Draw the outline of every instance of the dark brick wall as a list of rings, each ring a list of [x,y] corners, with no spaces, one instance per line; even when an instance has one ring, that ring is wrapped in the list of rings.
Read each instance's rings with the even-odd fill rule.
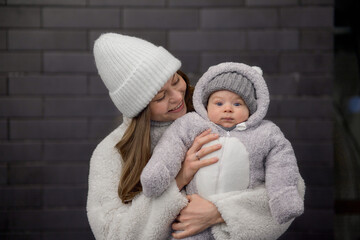
[[[119,123],[118,112],[111,102],[101,81],[97,75],[92,54],[93,41],[103,32],[112,31],[138,36],[165,47],[182,60],[184,71],[188,73],[194,83],[209,66],[224,61],[238,61],[262,67],[271,93],[271,104],[268,116],[278,124],[293,144],[302,174],[307,184],[306,212],[293,223],[290,229],[281,239],[333,239],[333,162],[332,121],[333,43],[333,0],[120,0],[0,0],[0,239],[93,239],[85,213],[89,157],[96,144]]]

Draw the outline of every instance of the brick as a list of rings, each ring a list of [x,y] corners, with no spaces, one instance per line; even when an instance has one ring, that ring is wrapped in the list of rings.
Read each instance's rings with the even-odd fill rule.
[[[334,190],[332,186],[328,187],[307,187],[306,191],[305,202],[305,210],[306,208],[327,209],[332,209],[334,206]]]
[[[26,239],[29,240],[43,240],[42,233],[24,232],[3,232],[5,233],[0,233],[0,237],[1,239],[18,240]]]
[[[276,100],[272,98],[270,98],[270,104],[266,115],[266,119],[269,119],[275,121],[277,119],[279,119],[280,113],[279,115],[280,109],[280,101]]]
[[[332,71],[333,67],[333,53],[321,53],[315,54],[311,53],[287,53],[280,56],[280,68],[281,72],[285,72],[287,73],[291,72],[310,73],[328,73]]]
[[[0,95],[6,95],[8,90],[6,89],[8,89],[7,78],[5,77],[0,76]]]
[[[9,230],[14,231],[25,230],[29,231],[60,230],[70,230],[68,229],[77,230],[88,229],[88,223],[85,210],[45,210],[41,211],[33,210],[26,210],[12,211],[8,213],[9,217]]]
[[[28,76],[10,77],[9,80],[9,93],[12,95],[22,94],[33,95],[46,95],[73,94],[81,95],[87,93],[87,80],[85,76],[71,75],[26,75]]]
[[[104,83],[101,79],[100,76],[96,75],[98,76],[92,76],[90,77],[89,88],[89,93],[91,94],[108,95],[109,92],[108,91]]]
[[[305,7],[301,8],[288,8],[280,9],[280,23],[281,27],[327,27],[331,28],[333,25],[333,8],[329,7]]]
[[[67,142],[66,143],[62,142],[50,142],[44,144],[44,160],[47,161],[60,161],[64,162],[79,161],[89,161],[90,158],[92,153],[96,146],[96,144],[92,143]]]
[[[5,161],[9,162],[16,161],[38,161],[42,159],[42,145],[41,143],[29,142],[21,143],[23,142],[6,142],[4,143],[0,143],[0,153],[1,157],[0,161]]]
[[[63,120],[10,120],[10,138],[13,139],[77,139],[86,138],[87,134],[87,120],[75,120],[65,119]]]
[[[301,0],[300,3],[304,5],[319,5],[323,4],[324,5],[334,5],[334,0]]]
[[[214,50],[212,49],[220,50],[240,50],[245,49],[245,33],[238,31],[213,31],[209,32],[189,31],[181,31],[177,32],[170,32],[169,37],[169,50],[188,51]]]
[[[8,34],[9,36],[9,49],[14,50],[76,50],[82,50],[87,49],[87,35],[85,31],[60,31],[38,30],[10,30]],[[23,40],[26,39],[26,41]]]
[[[0,30],[0,49],[6,49],[7,47],[7,35],[6,31]]]
[[[7,52],[5,53],[1,53],[0,56],[0,72],[8,72],[27,71],[34,71],[36,72],[41,70],[41,54],[33,53],[11,53]]]
[[[125,35],[134,36],[148,41],[158,46],[166,46],[167,44],[167,34],[165,30],[154,30],[150,29],[152,30],[131,30],[111,31],[113,32]],[[95,41],[100,35],[104,33],[103,29],[102,31],[91,31],[90,34],[90,45],[89,49],[93,49],[93,46]]]
[[[329,76],[311,76],[307,77],[307,76],[304,77],[302,76],[299,82],[299,94],[302,95],[332,95],[333,85],[333,78]]]
[[[269,75],[271,76],[264,75],[267,85],[269,90],[270,96],[279,95],[296,95],[298,91],[298,74],[286,74],[284,75]]]
[[[316,50],[320,49],[329,50],[333,49],[334,45],[333,41],[333,32],[328,30],[322,30],[324,31],[318,30],[303,30],[301,34],[301,48],[304,49],[316,49]]]
[[[7,211],[1,211],[0,209],[0,214],[2,217],[0,219],[0,238],[3,239],[7,239],[5,234],[5,230],[9,229],[8,228],[8,218],[7,214],[8,215]]]
[[[298,3],[298,1],[296,0],[246,0],[246,6],[286,6],[297,5]]]
[[[19,184],[23,185],[44,184],[44,174],[43,167],[39,166],[10,166],[9,168],[8,177],[9,185],[15,185]]]
[[[216,0],[170,0],[169,2],[169,6],[174,7],[229,7],[244,6],[244,0],[224,0],[220,1]]]
[[[124,9],[124,28],[140,28],[144,29],[148,28],[155,29],[196,29],[199,24],[199,20],[198,11],[194,10],[180,9],[172,9]]]
[[[4,7],[0,8],[0,27],[40,27],[40,16],[41,14],[40,9],[31,7]]]
[[[105,97],[106,98],[78,98],[46,99],[44,105],[45,112],[45,116],[52,116],[50,117],[59,116],[74,116],[79,117],[90,116],[94,117],[99,116],[114,116],[119,115],[119,112],[115,106],[109,98]]]
[[[75,165],[71,166],[67,165],[56,165],[54,166],[11,166],[9,172],[9,184],[12,185],[22,184],[27,185],[39,184],[56,185],[70,185],[74,186],[80,184],[87,184],[88,172],[88,165]]]
[[[90,5],[99,6],[121,6],[119,7],[128,6],[138,6],[143,7],[147,6],[151,7],[156,6],[165,6],[165,0],[150,0],[152,1],[144,0],[90,0]]]
[[[87,184],[88,182],[88,165],[73,165],[65,166],[67,165],[63,166],[48,166],[44,167],[44,180],[46,184],[63,185],[71,185],[73,186],[81,184],[83,186]]]
[[[42,214],[41,210],[19,210],[17,211],[9,211],[8,214],[8,221],[9,221],[8,225],[8,230],[12,231],[17,230],[38,230],[36,231],[42,230],[43,217]]]
[[[4,119],[0,119],[0,139],[6,139],[8,136],[8,132],[7,121]]]
[[[84,207],[86,206],[87,196],[87,188],[85,187],[56,187],[58,188],[51,187],[52,188],[48,187],[44,188],[44,206],[48,208],[56,208],[65,207],[69,208],[80,207]]]
[[[296,229],[298,231],[307,232],[311,231],[316,232],[328,232],[333,230],[333,220],[334,214],[333,209],[305,209],[304,214],[296,219],[292,224],[292,229]]]
[[[79,28],[97,28],[101,27],[108,28],[113,28],[120,27],[120,10],[116,9],[104,9],[100,8],[96,9],[76,8],[68,8],[64,9],[58,8],[43,8],[43,23],[44,27],[56,27]]]
[[[7,0],[7,4],[10,5],[47,5],[45,6],[52,5],[56,5],[60,6],[64,5],[65,6],[70,5],[74,5],[85,6],[86,4],[86,0]]]
[[[0,185],[4,185],[7,184],[7,178],[8,174],[7,167],[4,165],[0,165]]]
[[[70,230],[68,229],[77,230],[88,230],[89,228],[89,224],[87,218],[86,211],[85,209],[77,210],[79,209],[69,210],[63,209],[65,210],[57,210],[45,211],[44,214],[44,221],[43,223],[44,229],[55,230]],[[71,221],[68,220],[71,219]]]
[[[307,167],[316,166],[326,166],[330,167],[333,166],[333,161],[334,157],[333,155],[334,149],[332,141],[293,141],[292,144],[296,155],[298,159],[298,163],[302,165]]]
[[[2,196],[0,199],[0,207],[12,208],[13,207],[24,207],[41,208],[42,204],[42,192],[41,188],[28,188],[21,187],[17,188],[11,188],[1,189],[0,187],[0,196]]]
[[[3,98],[1,99],[0,100],[0,116],[5,117],[28,117],[41,116],[42,114],[42,100],[39,98]]]
[[[276,9],[262,9],[258,8],[256,9],[205,9],[201,11],[201,27],[208,29],[208,28],[215,29],[243,28],[250,28],[273,27],[277,27],[278,23],[278,17]]]
[[[283,235],[278,238],[278,240],[304,240],[302,239],[313,240],[323,239],[330,240],[334,240],[334,234],[332,231],[322,232],[317,232],[307,231],[301,232],[297,231],[291,232],[292,226],[291,224],[290,227]]]
[[[279,112],[280,116],[285,117],[292,117],[299,118],[297,117],[308,118],[328,118],[328,119],[332,118],[333,113],[332,100],[330,99],[318,99],[315,98],[311,99],[298,99],[280,100],[279,105]]]
[[[66,232],[63,230],[60,232],[45,232],[43,235],[43,239],[41,240],[59,240],[68,239],[87,240],[95,240],[94,236],[91,231],[92,230],[89,230],[85,232],[81,231],[82,232],[76,232],[72,231]]]
[[[122,120],[123,119],[117,118],[116,119],[108,120],[93,120],[90,122],[89,137],[92,139],[102,139],[106,136],[121,124]]]
[[[299,35],[297,31],[291,30],[258,30],[256,31],[249,31],[247,35],[247,40],[249,50],[295,50],[299,48]]]
[[[54,72],[77,73],[97,73],[96,69],[93,54],[87,53],[73,53],[53,52],[49,52],[44,54],[44,68],[45,72]]]
[[[255,53],[251,54],[241,53],[235,53],[206,53],[202,54],[200,72],[202,73],[206,71],[210,66],[218,64],[221,62],[231,61],[238,62],[242,62],[252,66],[261,66],[264,73],[271,73],[278,72],[279,67],[278,62],[278,54],[269,54],[262,52],[257,54]]]
[[[333,186],[334,182],[334,180],[333,167],[313,166],[305,166],[299,165],[299,168],[302,176],[307,185],[308,186],[329,187]]]
[[[296,137],[297,131],[296,124],[296,120],[280,119],[272,119],[272,120],[281,130],[287,139],[291,140],[292,139]]]
[[[171,53],[174,54],[177,58],[181,60],[182,64],[181,69],[185,74],[200,72],[200,54],[195,52],[191,52],[187,51],[188,52],[181,51],[183,52],[177,52],[175,51]],[[197,82],[198,78],[194,79],[189,79],[192,80],[191,84],[195,85],[195,79]]]
[[[333,125],[333,121],[331,120],[300,120],[298,121],[297,130],[297,139],[308,140],[332,140],[333,136],[332,131]]]

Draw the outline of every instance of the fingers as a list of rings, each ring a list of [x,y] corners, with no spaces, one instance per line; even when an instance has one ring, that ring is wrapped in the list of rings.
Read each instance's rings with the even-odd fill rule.
[[[197,136],[202,137],[208,135],[210,132],[211,134],[211,129],[210,128],[206,130],[199,135]]]
[[[212,158],[203,160],[196,162],[196,168],[199,169],[203,167],[208,166],[217,162],[218,162],[219,158],[218,160],[218,157],[214,157]]]
[[[180,231],[185,230],[185,229],[182,223],[173,223],[172,225],[172,229],[176,231]]]
[[[188,153],[194,153],[198,151],[203,145],[218,138],[219,136],[218,134],[212,133],[211,135],[211,129],[208,129],[196,137],[193,144],[189,150]]]
[[[208,146],[201,149],[196,153],[199,158],[201,158],[207,155],[220,149],[223,146],[220,144],[213,144],[215,145]]]
[[[179,232],[172,233],[172,236],[176,239],[180,239],[191,236],[195,233],[194,231],[190,229],[191,230],[187,230]]]

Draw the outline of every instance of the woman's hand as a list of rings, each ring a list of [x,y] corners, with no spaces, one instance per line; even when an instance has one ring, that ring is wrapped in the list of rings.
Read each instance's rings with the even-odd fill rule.
[[[176,219],[177,222],[173,223],[172,226],[173,230],[183,232],[177,232],[172,234],[174,238],[179,239],[194,235],[201,232],[215,224],[224,222],[216,206],[211,202],[203,198],[196,194],[188,195],[187,197],[189,201],[188,205],[183,209],[181,211],[179,215]]]
[[[180,190],[192,180],[196,172],[201,168],[212,164],[218,161],[218,157],[214,157],[209,159],[205,159],[198,161],[203,157],[211,153],[220,149],[222,144],[217,144],[200,149],[203,145],[212,141],[218,138],[220,136],[217,134],[212,134],[210,128],[196,137],[192,145],[186,153],[186,157],[182,164],[182,168],[181,169],[176,177],[176,181],[177,185]]]

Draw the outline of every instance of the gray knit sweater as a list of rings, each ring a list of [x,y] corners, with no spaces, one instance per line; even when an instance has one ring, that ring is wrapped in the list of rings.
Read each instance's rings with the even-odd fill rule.
[[[269,93],[264,79],[256,70],[244,64],[236,63],[222,63],[209,69],[201,78],[196,86],[194,94],[193,101],[196,112],[189,113],[174,122],[165,133],[154,150],[152,157],[141,175],[141,181],[145,195],[151,197],[159,196],[162,192],[166,190],[181,168],[181,164],[188,149],[192,144],[195,137],[208,128],[221,136],[219,140],[223,145],[221,150],[216,153],[220,158],[219,163],[200,169],[194,178],[187,187],[187,194],[198,193],[206,198],[210,198],[217,194],[233,191],[240,191],[248,188],[252,189],[264,183],[268,194],[271,213],[278,223],[282,224],[302,214],[304,206],[303,201],[297,190],[297,184],[300,176],[293,150],[290,143],[275,124],[270,121],[264,120],[269,104]],[[204,87],[211,78],[225,71],[239,71],[252,82],[256,90],[257,102],[257,110],[246,122],[239,124],[233,130],[228,131],[209,121],[206,109],[202,102],[202,95]]]

